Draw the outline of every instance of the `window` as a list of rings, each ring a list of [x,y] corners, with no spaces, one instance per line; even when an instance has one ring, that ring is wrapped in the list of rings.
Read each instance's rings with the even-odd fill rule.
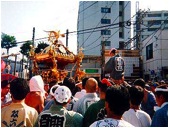
[[[119,5],[123,5],[124,1],[119,1]]]
[[[149,26],[154,25],[160,25],[161,24],[161,20],[151,20],[153,21],[148,21],[148,25],[151,25]]]
[[[123,38],[123,32],[119,32],[119,38]]]
[[[111,42],[112,41],[106,41],[105,44],[105,46],[110,46]]]
[[[164,20],[164,24],[168,24],[168,20]]]
[[[124,42],[120,41],[119,44],[119,49],[124,49]]]
[[[105,41],[104,40],[105,46],[110,46],[111,42],[112,41]],[[103,42],[104,41],[101,42],[102,44]]]
[[[111,8],[102,7],[101,9],[101,13],[111,13]]]
[[[83,59],[82,62],[83,63],[88,63],[88,60],[87,59]]]
[[[121,11],[119,11],[119,16],[123,16],[123,12]]]
[[[167,18],[168,14],[169,13],[164,13],[164,17],[165,15]]]
[[[111,35],[111,30],[101,30],[101,35]]]
[[[110,24],[111,23],[111,19],[101,19],[101,24]]]
[[[148,14],[148,17],[161,17],[161,14]]]
[[[119,22],[119,27],[124,27],[124,22]]]
[[[154,31],[158,29],[159,28],[148,28],[148,31]]]
[[[153,57],[153,43],[152,43],[147,46],[146,47],[146,60],[152,59]]]

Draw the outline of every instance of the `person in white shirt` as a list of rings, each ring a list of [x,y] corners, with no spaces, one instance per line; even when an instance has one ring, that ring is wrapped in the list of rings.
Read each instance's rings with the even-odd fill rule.
[[[73,111],[78,112],[83,115],[84,115],[88,107],[93,103],[95,103],[95,102],[100,100],[100,99],[97,94],[96,92],[98,88],[98,83],[95,78],[89,78],[86,83],[85,87],[86,91],[86,95],[85,95],[76,102],[73,107]]]
[[[29,71],[27,65],[25,65],[25,69],[23,71],[23,77],[24,79],[28,79],[29,73]]]
[[[80,92],[76,92],[75,96],[74,97],[79,99],[85,95],[86,93],[85,87],[86,83],[87,79],[88,80],[87,76],[86,78],[83,78],[82,81],[82,90]]]
[[[150,127],[151,123],[151,119],[149,115],[147,113],[140,109],[140,105],[143,99],[144,95],[144,89],[142,87],[138,86],[133,86],[129,88],[130,98],[130,109],[124,113],[122,118],[126,121],[137,127]]]

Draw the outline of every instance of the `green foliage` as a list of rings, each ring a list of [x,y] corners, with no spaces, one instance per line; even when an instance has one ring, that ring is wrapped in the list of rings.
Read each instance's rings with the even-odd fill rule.
[[[48,46],[50,46],[44,42],[40,42],[35,50],[35,53],[39,53]]]
[[[33,41],[25,41],[27,42],[23,44],[20,48],[21,49],[20,52],[27,57],[29,57],[29,53],[31,48],[30,49],[30,45],[34,44],[31,42]]]
[[[3,48],[7,49],[7,54],[9,54],[9,49],[17,46],[17,43],[15,37],[13,36],[8,35],[4,33],[1,33],[1,48]]]

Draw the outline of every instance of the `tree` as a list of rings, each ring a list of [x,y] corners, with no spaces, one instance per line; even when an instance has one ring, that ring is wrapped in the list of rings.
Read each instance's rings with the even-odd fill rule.
[[[35,53],[39,53],[45,48],[48,46],[50,46],[44,42],[40,42],[35,50]]]
[[[33,41],[25,41],[27,42],[23,44],[20,48],[21,49],[20,52],[27,57],[29,57],[30,47],[30,45],[34,44],[31,42]]]
[[[3,48],[7,49],[7,54],[9,54],[9,49],[17,46],[17,43],[15,37],[13,36],[8,35],[4,33],[2,33],[1,36],[1,48]]]
[[[21,70],[23,70],[23,66],[24,54],[28,59],[29,55],[29,54],[31,47],[29,46],[33,44],[32,41],[25,41],[27,42],[23,44],[20,48],[21,49],[20,52],[21,52],[23,56],[22,57],[22,66]]]

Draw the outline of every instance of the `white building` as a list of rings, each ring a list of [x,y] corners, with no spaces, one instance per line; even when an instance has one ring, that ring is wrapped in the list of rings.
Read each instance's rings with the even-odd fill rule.
[[[148,37],[157,30],[160,29],[168,29],[168,11],[164,10],[162,11],[149,11],[143,16],[144,18],[142,19],[142,23],[140,27],[141,27],[141,34],[140,32],[141,41],[142,41]]]
[[[124,27],[124,22],[126,23],[129,19],[130,21],[131,13],[131,2],[129,1],[81,1],[79,5],[78,20],[77,29],[78,33],[77,42],[78,42],[77,49],[78,49],[83,46],[84,50],[84,54],[87,55],[101,55],[102,44],[103,40],[105,44],[105,50],[107,49],[111,49],[112,47],[117,48],[123,49],[124,47],[124,42],[128,40],[129,39],[131,35],[131,31],[130,26]]]
[[[146,80],[147,79],[152,79],[156,77],[158,78],[158,80],[164,79],[168,79],[168,29],[161,29],[159,30],[147,38],[142,42],[142,51],[143,67],[143,74]]]
[[[143,11],[140,12],[139,17],[140,15],[139,19],[141,19],[139,32],[140,42],[139,46],[141,57],[142,55],[143,61],[142,59],[143,67],[143,76],[146,80],[150,79],[154,79],[158,80],[163,79],[169,79],[167,78],[168,72],[168,11],[163,11],[147,11],[146,13]]]

